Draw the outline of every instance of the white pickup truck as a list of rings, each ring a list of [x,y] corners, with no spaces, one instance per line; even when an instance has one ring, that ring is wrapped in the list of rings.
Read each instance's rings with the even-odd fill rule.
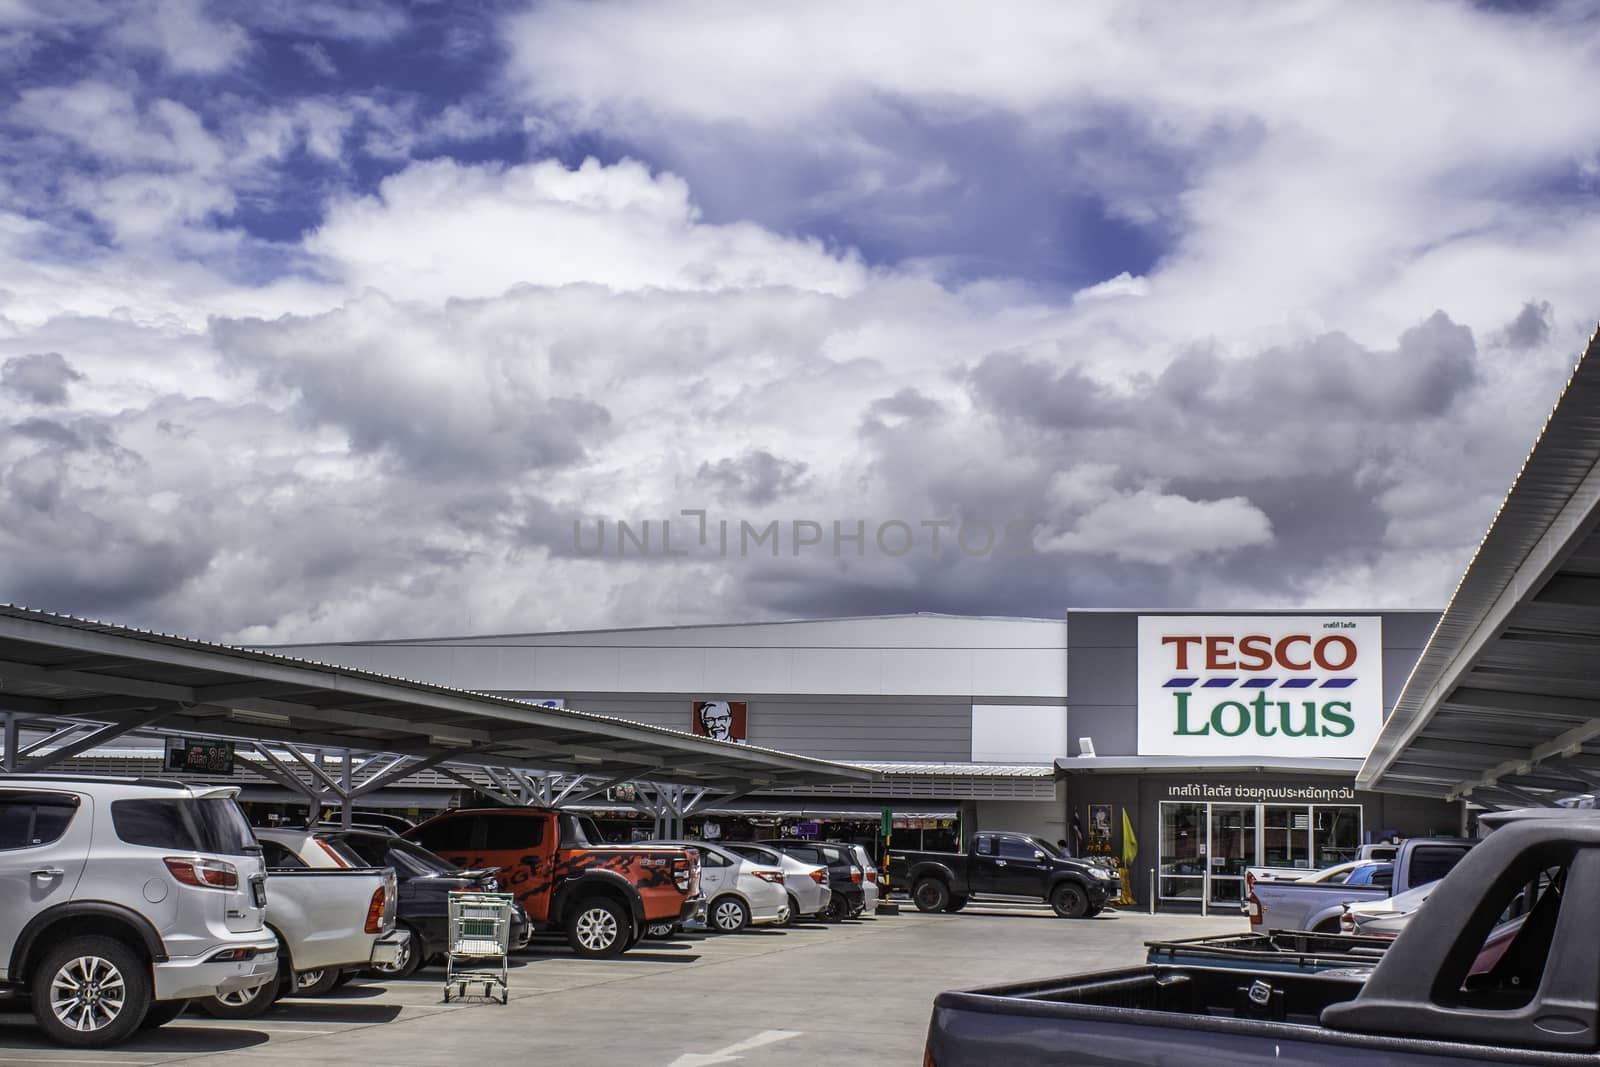
[[[1398,850],[1399,845],[1391,843],[1361,845],[1352,860],[1325,868],[1299,867],[1249,867],[1246,871],[1246,892],[1257,881],[1293,881],[1324,882],[1337,879],[1364,864],[1392,862]]]
[[[315,869],[274,865],[279,844],[262,840],[267,869],[265,924],[279,939],[279,978],[255,988],[205,998],[198,1005],[212,1016],[231,1019],[252,1018],[266,1011],[279,997],[291,994],[316,995],[330,989],[342,971],[394,964],[402,954],[411,933],[396,926],[397,884],[392,868],[359,868]]]

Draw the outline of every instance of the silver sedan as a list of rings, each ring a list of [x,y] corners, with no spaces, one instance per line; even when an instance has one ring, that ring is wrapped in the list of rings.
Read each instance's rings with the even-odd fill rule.
[[[832,892],[828,884],[828,868],[806,863],[766,847],[746,842],[719,842],[722,847],[744,858],[760,863],[778,865],[784,871],[786,888],[790,898],[790,924],[802,917],[822,917],[827,911],[831,902]]]

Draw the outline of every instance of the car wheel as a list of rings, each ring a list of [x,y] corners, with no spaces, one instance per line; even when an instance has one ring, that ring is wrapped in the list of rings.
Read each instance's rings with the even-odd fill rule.
[[[110,937],[91,936],[71,938],[45,953],[35,970],[31,984],[32,1008],[39,1025],[52,1040],[65,1045],[82,1048],[98,1048],[124,1041],[140,1026],[152,1003],[152,986],[149,967],[127,944]]]
[[[1052,894],[1050,900],[1051,905],[1057,915],[1064,918],[1082,918],[1087,914],[1089,906],[1087,895],[1081,887],[1072,883],[1063,883]]]
[[[968,905],[968,897],[964,895],[952,895],[944,910],[949,913],[958,913]]]
[[[359,970],[341,970],[338,975],[334,983],[334,988],[337,989],[343,988],[362,974]]]
[[[748,907],[738,897],[726,896],[713,901],[708,912],[712,927],[720,933],[736,933],[749,925],[750,915]]]
[[[401,947],[395,963],[386,965],[376,964],[371,967],[371,971],[378,976],[391,979],[409,979],[422,965],[424,951],[419,932],[410,928],[410,936]]]
[[[802,916],[798,900],[793,894],[788,894],[787,898],[788,902],[789,912],[788,916],[783,925],[788,926],[792,926],[798,922]]]
[[[1104,905],[1090,907],[1085,914],[1086,919],[1095,917],[1104,911]]]
[[[332,990],[339,974],[336,969],[320,969],[297,973],[295,977],[293,996],[314,997],[323,995]]]
[[[225,1019],[246,1019],[258,1017],[267,1011],[278,999],[282,983],[275,978],[251,989],[202,998],[196,1001],[201,1010],[214,1017]]]
[[[925,878],[917,883],[913,890],[913,900],[919,910],[928,913],[944,911],[950,902],[951,895],[947,886],[940,880],[933,878]]]
[[[578,955],[588,958],[613,958],[626,950],[631,936],[631,922],[620,905],[606,898],[595,897],[580,902],[568,918],[567,929],[569,944]]]

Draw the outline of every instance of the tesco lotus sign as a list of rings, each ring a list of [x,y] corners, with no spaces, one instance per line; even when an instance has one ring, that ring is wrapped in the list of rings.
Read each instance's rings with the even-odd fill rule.
[[[1380,731],[1383,715],[1381,618],[1372,616],[1141,616],[1138,621],[1138,730],[1140,755],[1365,757]]]

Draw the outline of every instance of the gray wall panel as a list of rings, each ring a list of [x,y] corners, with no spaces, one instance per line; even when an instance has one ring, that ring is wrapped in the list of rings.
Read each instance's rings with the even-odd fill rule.
[[[747,702],[748,740],[753,744],[815,757],[839,760],[964,762],[971,758],[971,702],[964,700],[824,698],[781,699],[721,691],[708,695]],[[692,704],[697,697],[689,694],[644,698],[629,694],[575,696],[566,701],[569,708],[614,716],[631,721],[688,732],[692,730]],[[502,695],[521,697],[549,696],[553,694],[507,692]]]

